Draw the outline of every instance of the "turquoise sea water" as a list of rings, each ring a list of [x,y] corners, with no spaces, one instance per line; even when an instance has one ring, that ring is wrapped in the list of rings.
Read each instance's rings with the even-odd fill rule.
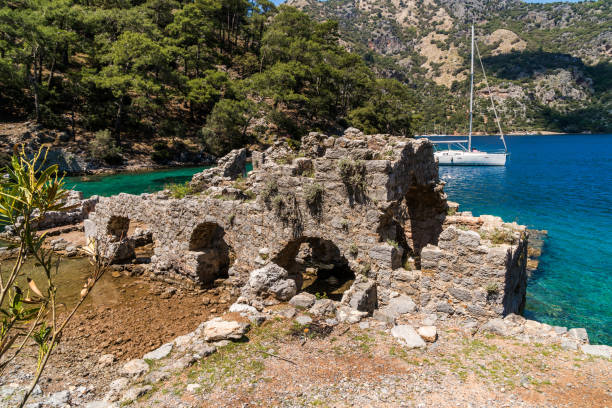
[[[516,221],[531,228],[549,230],[538,270],[532,275],[528,287],[526,316],[551,324],[573,327],[586,327],[593,343],[612,344],[612,135],[564,135],[560,136],[519,136],[506,138],[511,154],[506,167],[440,167],[440,177],[447,182],[445,189],[450,200],[460,202],[462,210],[471,211],[476,215],[485,214],[499,215],[507,221]],[[138,194],[160,190],[165,184],[185,182],[195,173],[201,171],[202,167],[167,170],[144,173],[131,173],[100,177],[86,183],[77,178],[68,179],[68,185],[84,192],[86,197],[95,194],[108,196],[122,192]],[[475,137],[474,147],[484,150],[498,149],[500,145],[497,137]]]
[[[93,195],[110,196],[118,194],[122,192],[133,194],[149,193],[159,191],[163,189],[165,185],[175,183],[183,183],[190,180],[193,176],[207,167],[186,167],[156,171],[125,173],[107,175],[80,177],[70,177],[66,178],[66,188],[82,191],[85,197],[89,197]]]
[[[445,188],[450,200],[459,202],[462,210],[471,211],[476,215],[491,214],[501,216],[507,221],[516,221],[531,228],[549,230],[538,269],[528,283],[526,316],[550,324],[572,327],[586,327],[592,343],[612,344],[612,135],[562,135],[558,136],[522,136],[506,137],[511,154],[505,167],[440,167],[440,177],[447,182]],[[474,146],[483,150],[500,144],[498,137],[475,137]]]

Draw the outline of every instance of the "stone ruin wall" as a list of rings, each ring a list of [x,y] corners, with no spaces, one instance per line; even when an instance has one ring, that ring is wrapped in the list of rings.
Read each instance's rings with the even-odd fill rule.
[[[220,161],[219,166],[195,175],[191,184],[197,193],[181,199],[173,198],[166,192],[136,196],[126,194],[100,199],[95,210],[85,222],[86,235],[105,239],[111,237],[122,261],[129,261],[133,256],[133,241],[128,232],[128,223],[137,223],[152,232],[155,252],[148,267],[150,273],[162,280],[209,284],[219,277],[238,287],[247,286],[253,271],[271,263],[283,266],[300,291],[301,278],[292,263],[306,242],[322,263],[345,264],[359,277],[347,298],[358,292],[357,284],[375,286],[374,299],[364,308],[382,307],[399,294],[410,296],[421,310],[483,318],[523,312],[526,285],[527,235],[524,227],[505,223],[492,216],[473,217],[468,213],[457,212],[457,206],[447,202],[430,142],[382,135],[365,135],[351,128],[342,137],[329,137],[316,132],[305,137],[299,150],[295,151],[282,142],[252,156],[254,170],[245,178],[240,177],[245,171],[246,149],[234,151]],[[252,305],[271,304],[280,301],[273,296],[259,302],[250,298]],[[363,303],[342,299],[359,309]]]

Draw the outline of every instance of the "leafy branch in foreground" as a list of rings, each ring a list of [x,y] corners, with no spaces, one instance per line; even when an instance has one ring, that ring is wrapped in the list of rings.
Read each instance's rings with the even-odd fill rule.
[[[24,406],[39,380],[67,324],[85,300],[93,287],[107,269],[108,264],[100,254],[105,252],[99,242],[90,241],[87,247],[81,250],[90,258],[92,270],[80,293],[80,298],[69,313],[60,319],[58,315],[57,290],[55,280],[61,260],[53,251],[45,247],[46,233],[38,234],[35,226],[49,211],[66,211],[72,209],[64,204],[68,191],[63,188],[64,184],[56,165],[45,167],[46,152],[41,149],[34,157],[28,158],[23,150],[19,154],[12,157],[10,166],[5,169],[9,176],[0,185],[0,225],[11,225],[18,242],[17,254],[10,269],[5,273],[0,270],[0,376],[4,373],[19,354],[24,351],[29,341],[33,341],[38,347],[37,363],[33,378],[18,407]],[[16,281],[22,274],[22,268],[27,258],[32,258],[43,273],[45,284],[42,288],[30,277],[26,277],[26,283],[21,284]]]

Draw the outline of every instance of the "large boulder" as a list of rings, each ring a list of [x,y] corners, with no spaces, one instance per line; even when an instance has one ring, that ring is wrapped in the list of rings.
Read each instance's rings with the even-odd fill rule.
[[[297,294],[297,286],[294,280],[288,278],[288,271],[274,263],[270,263],[265,266],[251,272],[247,283],[242,290],[242,295],[249,299],[260,297],[272,297],[280,301],[288,301]]]
[[[220,317],[217,317],[205,323],[205,325],[202,331],[205,342],[212,342],[224,340],[240,340],[248,330],[250,326],[249,323],[234,321],[227,321]]]

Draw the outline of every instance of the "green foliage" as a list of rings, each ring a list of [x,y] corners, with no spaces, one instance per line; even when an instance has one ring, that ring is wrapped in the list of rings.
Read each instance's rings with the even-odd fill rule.
[[[122,149],[116,145],[116,141],[112,136],[110,130],[104,130],[96,132],[94,139],[90,143],[91,156],[108,164],[116,165],[122,163],[123,159],[121,155]]]
[[[94,244],[89,246],[94,271],[81,290],[80,299],[71,311],[64,315],[60,321],[56,297],[57,289],[55,280],[60,260],[51,250],[45,248],[47,234],[37,234],[36,223],[50,212],[72,210],[65,203],[68,193],[64,188],[63,178],[59,177],[57,165],[45,166],[46,152],[41,150],[30,159],[23,150],[13,157],[7,169],[8,178],[0,180],[0,225],[11,227],[13,233],[18,240],[17,255],[13,265],[0,281],[0,376],[9,368],[13,370],[19,369],[14,363],[16,356],[30,348],[26,346],[32,339],[37,346],[37,364],[30,383],[18,406],[23,407],[36,386],[59,339],[65,326],[86,298],[95,283],[101,276],[104,270]],[[28,278],[26,283],[19,283],[16,278],[21,275],[26,256],[34,259],[37,268],[41,268],[45,285],[40,289],[35,281]]]
[[[202,130],[202,135],[205,143],[211,153],[219,156],[223,155],[231,150],[243,146],[249,139],[247,132],[247,128],[253,118],[254,110],[250,101],[246,100],[241,101],[228,99],[223,99],[216,104],[211,114],[208,118],[205,126]]]
[[[51,127],[66,127],[66,117],[75,118],[77,126],[93,132],[110,128],[118,146],[134,138],[151,135],[177,139],[201,134],[204,145],[212,154],[219,155],[257,139],[268,140],[287,136],[292,148],[298,149],[300,137],[312,129],[333,132],[352,123],[368,130],[409,135],[414,127],[413,105],[416,99],[408,86],[392,80],[376,81],[374,73],[359,54],[348,52],[339,44],[338,25],[335,21],[317,22],[301,11],[285,5],[276,8],[269,0],[197,0],[193,2],[159,1],[84,2],[75,0],[40,0],[0,5],[0,113],[19,117],[28,116]],[[176,151],[160,147],[153,152],[152,159],[159,163],[169,163]],[[104,158],[100,151],[101,161],[118,161],[117,153]]]
[[[497,283],[491,282],[493,283],[489,283],[486,287],[487,294],[491,295],[492,294],[499,293],[499,287]]]
[[[189,184],[189,182],[181,184],[174,183],[166,185],[165,189],[169,190],[172,197],[180,199],[185,197],[185,196],[193,194],[194,192],[192,188]]]
[[[317,183],[307,184],[304,188],[305,198],[307,204],[312,206],[319,205],[322,200],[325,190],[323,186]]]
[[[338,163],[338,168],[340,175],[340,177],[347,189],[351,203],[354,201],[362,202],[366,198],[365,195],[367,188],[365,176],[365,164],[361,161],[356,161],[346,158],[341,158]]]
[[[417,121],[416,117],[411,113],[416,103],[414,96],[407,87],[398,81],[393,79],[378,79],[372,91],[372,96],[364,105],[353,110],[349,114],[349,120],[351,125],[360,129],[367,133],[386,133],[405,136],[411,136],[413,133],[413,122]]]
[[[387,239],[387,244],[397,249],[399,249],[399,245],[396,240]]]
[[[266,205],[270,206],[271,204],[272,199],[278,195],[278,185],[275,179],[269,180],[264,186],[262,190],[260,195]]]

